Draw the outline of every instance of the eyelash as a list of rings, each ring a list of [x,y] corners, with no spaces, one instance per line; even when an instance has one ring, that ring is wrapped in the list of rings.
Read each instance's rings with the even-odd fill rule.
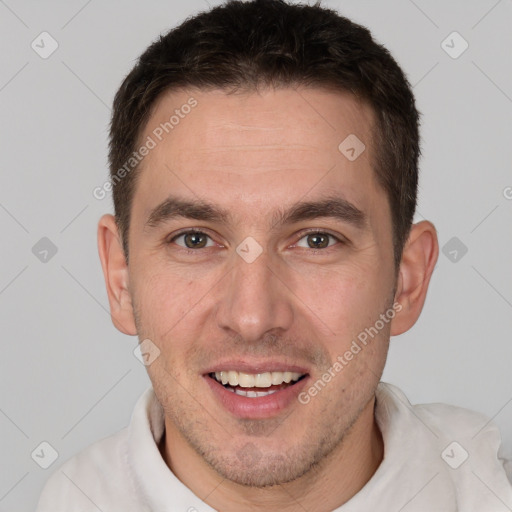
[[[329,232],[312,229],[312,230],[303,232],[299,239],[295,244],[307,236],[312,235],[325,235],[335,239],[338,243],[345,244],[347,241]],[[205,235],[212,240],[212,236],[211,238],[206,232],[195,229],[191,229],[180,232],[172,237],[167,243],[169,244],[174,242],[178,238],[188,234],[200,234]],[[197,254],[200,249],[207,249],[210,247],[196,249],[192,249],[180,246],[178,246],[181,250],[186,252],[188,254]],[[307,248],[311,251],[322,251],[326,252],[334,246],[328,246],[322,249]]]

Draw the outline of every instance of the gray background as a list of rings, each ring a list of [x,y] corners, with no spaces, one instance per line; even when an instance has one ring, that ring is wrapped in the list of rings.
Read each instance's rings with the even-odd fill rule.
[[[144,366],[132,354],[138,340],[119,334],[112,325],[96,245],[96,223],[101,214],[111,210],[110,196],[100,202],[91,193],[106,180],[107,127],[114,93],[138,56],[155,37],[192,13],[208,7],[206,0],[132,2],[0,0],[0,38],[2,45],[0,76],[1,140],[0,226],[2,235],[0,282],[0,313],[2,332],[0,419],[0,511],[32,511],[46,478],[65,460],[89,444],[126,426],[136,399],[149,384]],[[394,0],[386,2],[334,1],[323,2],[372,29],[374,36],[392,52],[409,76],[422,114],[423,157],[421,163],[421,184],[417,220],[427,218],[437,225],[441,248],[456,237],[441,253],[422,316],[410,332],[393,339],[384,380],[402,387],[412,402],[447,402],[478,410],[495,419],[502,431],[507,452],[512,455],[512,336],[512,127],[512,0],[451,1]],[[40,468],[30,455],[45,440],[56,449],[60,457],[47,469]],[[60,47],[45,60],[30,47],[43,30],[49,32]],[[447,55],[441,43],[456,30],[470,45],[457,59]],[[43,236],[51,240],[58,252],[44,257],[38,242]],[[445,43],[460,51],[462,41],[451,38]]]

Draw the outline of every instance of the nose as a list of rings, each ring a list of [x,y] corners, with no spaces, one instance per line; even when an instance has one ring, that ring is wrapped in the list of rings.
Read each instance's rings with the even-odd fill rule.
[[[247,343],[256,343],[262,339],[271,332],[283,332],[289,329],[293,321],[292,295],[286,284],[285,276],[280,274],[278,264],[270,265],[267,252],[263,252],[257,259],[249,263],[242,258],[234,254],[234,267],[223,282],[223,289],[217,310],[217,322],[219,327],[230,334],[240,337]]]

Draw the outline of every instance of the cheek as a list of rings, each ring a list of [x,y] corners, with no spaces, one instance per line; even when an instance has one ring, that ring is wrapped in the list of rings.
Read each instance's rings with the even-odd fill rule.
[[[332,334],[343,336],[352,335],[370,322],[374,322],[384,306],[388,293],[386,284],[382,280],[382,272],[377,272],[368,267],[352,265],[342,268],[334,268],[324,269],[320,267],[314,272],[304,272],[295,284],[297,288],[297,295],[306,307],[316,315],[318,321],[328,326]]]
[[[204,293],[201,281],[191,280],[189,276],[165,270],[148,272],[147,270],[137,274],[137,282],[134,290],[136,307],[141,329],[145,336],[163,341],[179,331],[189,315],[193,314],[194,307]],[[146,269],[152,267],[147,264]],[[187,324],[189,329],[191,324]]]

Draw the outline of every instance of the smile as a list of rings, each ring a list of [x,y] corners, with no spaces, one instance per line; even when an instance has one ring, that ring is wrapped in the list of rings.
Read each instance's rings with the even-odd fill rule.
[[[271,416],[292,404],[295,397],[303,386],[303,382],[309,374],[289,371],[279,371],[256,373],[249,373],[232,370],[209,372],[206,377],[214,394],[223,406],[236,416],[241,417],[263,418]]]

